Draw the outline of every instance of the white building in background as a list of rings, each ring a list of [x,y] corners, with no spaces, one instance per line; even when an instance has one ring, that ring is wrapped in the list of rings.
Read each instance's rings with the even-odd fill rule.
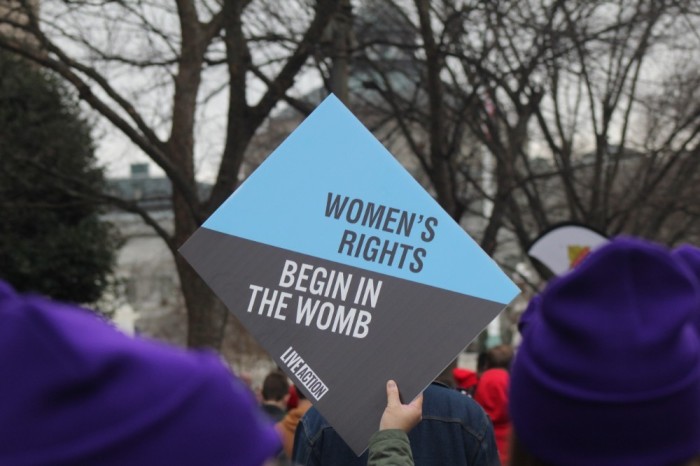
[[[187,339],[187,317],[174,258],[164,241],[136,214],[114,209],[105,215],[105,219],[117,227],[124,242],[118,253],[115,273],[120,283],[118,296],[114,297],[118,306],[113,321],[123,329],[185,347]],[[174,219],[171,204],[171,184],[168,178],[150,176],[147,164],[132,164],[130,177],[108,179],[108,189],[111,194],[137,203],[168,232],[172,232]],[[275,365],[248,334],[244,333],[234,317],[230,314],[225,331],[221,351],[224,357],[238,374],[247,376],[252,380],[254,389]],[[211,186],[205,184],[199,184],[200,198],[207,198]]]
[[[180,346],[186,346],[187,336],[187,317],[174,258],[164,241],[138,215],[120,210],[113,210],[105,215],[105,220],[112,222],[118,229],[124,242],[118,253],[115,273],[120,281],[119,292],[115,299],[118,305],[113,319],[116,324],[126,331],[161,340]],[[110,194],[139,203],[167,232],[172,232],[174,219],[171,204],[171,184],[168,178],[150,176],[147,164],[132,164],[130,177],[107,179]],[[276,367],[273,361],[257,346],[249,335],[243,332],[234,317],[230,314],[225,331],[221,353],[237,375],[250,380],[252,389],[258,389],[268,372]],[[208,196],[210,185],[200,184],[200,199]]]
[[[136,214],[114,209],[103,217],[117,228],[124,242],[118,253],[115,273],[119,282],[120,296],[116,297],[118,305],[114,317],[115,323],[125,330],[143,334],[181,345],[186,343],[185,311],[173,256],[163,240]],[[150,177],[148,164],[132,164],[130,177],[108,179],[108,189],[111,194],[139,204],[167,231],[173,232],[173,215],[170,202],[171,188],[170,181],[164,177]]]

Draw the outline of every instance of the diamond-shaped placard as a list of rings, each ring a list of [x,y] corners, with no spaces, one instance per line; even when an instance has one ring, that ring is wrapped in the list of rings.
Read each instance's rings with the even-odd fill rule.
[[[432,381],[481,330],[520,292],[496,265],[334,95],[330,96],[294,131],[181,248],[180,252],[359,456],[377,427],[386,402],[385,383],[389,378],[396,380],[406,401],[412,399]]]

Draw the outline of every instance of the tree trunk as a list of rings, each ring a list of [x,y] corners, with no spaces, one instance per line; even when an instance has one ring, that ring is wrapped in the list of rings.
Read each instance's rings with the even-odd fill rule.
[[[330,83],[331,91],[342,101],[348,105],[348,90],[350,43],[350,37],[352,25],[352,7],[349,0],[341,0],[340,8],[335,16],[333,24],[332,51],[332,66],[330,74]]]
[[[446,145],[447,136],[444,101],[445,97],[443,82],[440,75],[443,69],[444,61],[439,46],[435,41],[430,10],[430,2],[426,0],[415,0],[419,16],[420,31],[426,56],[425,63],[430,122],[429,127],[431,169],[428,174],[435,189],[438,202],[448,214],[458,222],[462,214],[462,210],[455,197],[453,171]]]
[[[188,347],[209,347],[220,351],[227,317],[227,312],[209,288],[183,258],[179,256],[176,260],[177,269],[180,278],[183,295],[187,309],[187,321],[188,325],[187,342]]]

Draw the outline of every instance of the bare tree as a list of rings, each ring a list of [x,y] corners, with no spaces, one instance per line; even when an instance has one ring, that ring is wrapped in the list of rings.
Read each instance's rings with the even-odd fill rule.
[[[439,202],[458,220],[481,215],[484,219],[472,232],[490,254],[510,238],[514,252],[524,251],[539,232],[563,220],[580,221],[613,235],[622,232],[673,243],[696,231],[700,222],[691,197],[697,178],[700,116],[696,88],[700,63],[697,7],[690,1],[617,0],[592,2],[521,0],[438,2],[393,0],[386,16],[403,25],[410,40],[397,35],[367,36],[357,54],[370,70],[366,84],[383,98],[379,109],[391,115],[386,124],[395,125],[426,174]],[[407,62],[391,69],[385,51],[390,48]]]
[[[171,2],[129,1],[42,1],[40,16],[28,0],[12,0],[0,14],[0,46],[58,74],[74,87],[80,98],[161,168],[172,182],[172,202],[174,214],[174,233],[167,232],[147,212],[135,204],[100,193],[89,193],[137,214],[159,234],[175,257],[187,311],[189,345],[220,347],[227,313],[199,277],[177,253],[177,249],[203,221],[237,186],[240,168],[252,137],[278,103],[285,101],[296,104],[289,94],[328,24],[332,20],[340,0],[273,2],[245,0],[178,0]],[[220,156],[215,183],[208,199],[200,199],[195,179],[196,154],[204,146],[196,143],[197,129],[216,119],[216,113],[225,115],[219,144],[205,146],[219,149]],[[47,167],[47,174],[60,176]]]
[[[500,133],[493,83],[495,78],[500,79],[503,85],[514,86],[516,92],[524,92],[512,70],[514,56],[507,50],[495,50],[496,38],[507,37],[500,11],[503,2],[433,2],[415,0],[387,2],[383,8],[384,20],[392,19],[402,33],[362,35],[366,40],[360,44],[359,61],[367,69],[365,86],[381,95],[383,105],[377,108],[392,116],[386,120],[388,125],[394,125],[427,176],[429,186],[442,206],[456,221],[475,215],[486,216],[479,233],[481,245],[489,254],[495,250],[499,231],[503,224],[507,201],[510,197],[514,151],[525,141],[533,104],[517,101],[521,112],[517,121],[508,121],[511,141]],[[541,46],[530,51],[529,64],[521,66],[525,81],[544,52]],[[483,175],[490,160],[485,155],[485,148],[497,159],[498,182]],[[539,93],[530,96],[535,105],[539,100]],[[490,209],[484,206],[484,198],[490,203]],[[521,25],[509,24],[512,29]]]
[[[534,113],[536,122],[530,132],[527,151],[523,151],[518,190],[527,201],[521,207],[531,215],[511,215],[510,219],[523,246],[532,239],[532,230],[539,231],[562,219],[580,221],[612,235],[627,233],[667,242],[676,241],[682,225],[666,223],[674,214],[682,211],[700,160],[700,104],[692,98],[695,91],[686,92],[681,99],[688,104],[677,112],[679,98],[668,93],[668,87],[683,74],[685,79],[699,74],[700,57],[696,52],[700,39],[694,31],[698,18],[688,10],[692,2],[619,1],[594,3],[576,11],[564,2],[557,14],[563,27],[545,32],[543,39],[549,49],[538,85],[544,97]],[[526,163],[534,148],[551,161],[553,176],[548,181]],[[561,209],[545,198],[546,189],[558,189]],[[700,220],[695,215],[685,219],[696,226]],[[693,64],[682,71],[683,64]]]
[[[344,89],[350,67],[349,103],[371,113],[368,126],[412,156],[428,189],[454,218],[466,225],[488,253],[507,250],[519,256],[540,231],[562,220],[578,220],[611,234],[632,233],[671,243],[689,239],[700,230],[696,203],[700,136],[698,8],[692,0],[502,0],[486,2],[475,0],[367,0],[350,3],[345,0],[247,1],[106,2],[43,2],[40,20],[25,1],[14,0],[11,14],[0,12],[0,45],[64,76],[86,102],[161,167],[172,181],[176,229],[171,236],[136,205],[108,199],[142,216],[163,237],[172,252],[235,187],[252,138],[280,101],[305,114],[313,107],[294,92],[294,80],[313,59],[329,89]],[[219,345],[225,315],[202,282],[175,253],[188,311],[191,345]],[[208,149],[221,155],[212,196],[200,200],[195,185],[195,153]],[[223,127],[220,143],[197,144],[197,130],[210,129],[212,120]],[[354,21],[355,41],[348,39],[348,17]],[[335,20],[336,30],[328,34],[326,26]],[[32,40],[17,41],[18,31]]]

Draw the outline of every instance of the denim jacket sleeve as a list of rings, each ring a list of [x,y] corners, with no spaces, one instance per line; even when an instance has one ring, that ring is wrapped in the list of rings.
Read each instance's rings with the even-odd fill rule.
[[[292,457],[294,466],[325,466],[329,465],[338,466],[353,466],[366,465],[367,459],[367,452],[358,457],[313,406],[303,417],[297,427]]]
[[[480,433],[477,437],[479,440],[474,451],[474,455],[468,464],[478,466],[501,466],[497,445],[495,440],[495,436],[491,422],[486,414],[482,413],[483,415],[479,421],[473,423],[480,426]]]
[[[313,445],[304,419],[303,417],[297,426],[294,439],[292,456],[291,460],[293,465],[314,466],[320,466],[320,459],[313,451]]]

